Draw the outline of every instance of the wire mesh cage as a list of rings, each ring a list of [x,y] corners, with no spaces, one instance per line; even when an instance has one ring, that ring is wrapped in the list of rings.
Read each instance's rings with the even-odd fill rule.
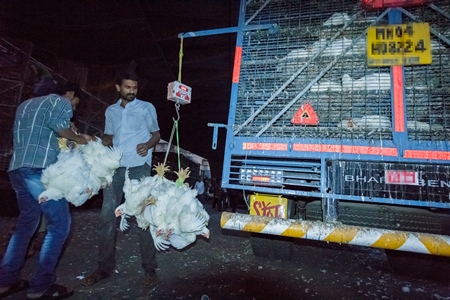
[[[299,138],[330,138],[371,140],[375,139],[392,140],[391,67],[368,67],[366,54],[367,32],[369,26],[388,24],[387,11],[365,11],[354,1],[341,0],[329,1],[285,1],[251,1],[247,3],[246,17],[247,25],[276,24],[277,31],[259,30],[245,32],[242,49],[242,60],[235,123],[235,133],[239,136],[261,136]],[[432,64],[404,68],[409,140],[444,140],[449,137],[448,106],[445,100],[448,96],[450,46],[445,42],[450,34],[448,1],[438,1],[432,6],[417,7],[402,13],[404,22],[429,22],[434,31],[432,38]],[[318,117],[318,125],[296,125],[291,122],[293,117],[304,104],[309,102]]]

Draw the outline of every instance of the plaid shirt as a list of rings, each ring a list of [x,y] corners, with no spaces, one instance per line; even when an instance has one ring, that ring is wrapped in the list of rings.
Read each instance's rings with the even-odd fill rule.
[[[59,152],[57,136],[57,132],[62,129],[66,129],[70,127],[70,119],[73,114],[72,106],[69,100],[61,96],[54,94],[44,96],[30,99],[20,104],[16,112],[13,131],[14,137],[14,152],[9,167],[9,171],[15,170],[22,167],[37,168],[44,168],[55,162]]]

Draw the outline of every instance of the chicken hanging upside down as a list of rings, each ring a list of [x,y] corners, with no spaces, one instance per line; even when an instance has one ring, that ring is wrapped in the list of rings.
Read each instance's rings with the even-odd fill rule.
[[[128,228],[126,221],[127,215],[135,215],[138,226],[144,230],[149,230],[153,238],[156,248],[161,251],[166,250],[171,246],[177,249],[181,249],[195,242],[197,235],[201,235],[209,239],[210,233],[207,227],[209,219],[209,216],[202,205],[197,198],[197,190],[189,188],[187,185],[183,184],[184,180],[189,177],[189,169],[182,169],[176,173],[178,176],[178,181],[174,182],[165,178],[164,173],[169,169],[162,164],[159,164],[154,168],[158,174],[152,177],[144,177],[140,181],[134,180],[130,180],[127,172],[126,177],[126,183],[124,187],[125,199],[124,203],[116,208],[116,216],[122,216],[120,229],[124,230]]]
[[[58,161],[43,170],[41,180],[46,188],[46,190],[39,195],[38,199],[40,203],[50,200],[57,200],[65,198],[70,202],[77,206],[81,205],[91,197],[98,192],[101,187],[101,182],[91,171],[89,167],[86,163],[79,148],[75,148],[69,151],[61,152],[58,156]]]
[[[76,145],[69,148],[64,138],[59,140],[60,150],[56,163],[52,164],[43,170],[41,180],[45,186],[46,190],[39,195],[38,199],[40,203],[50,200],[58,200],[64,198],[68,201],[76,206],[82,205],[102,188],[111,182],[113,174],[118,167],[121,156],[121,151],[112,147],[106,147],[102,145],[101,139],[97,138],[97,140],[88,142],[86,145]]]

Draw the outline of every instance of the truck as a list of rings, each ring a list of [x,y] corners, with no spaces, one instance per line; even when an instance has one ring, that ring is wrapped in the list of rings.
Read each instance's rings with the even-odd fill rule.
[[[450,142],[450,1],[442,0],[332,0],[310,1],[284,0],[241,0],[237,27],[179,34],[186,38],[228,33],[236,33],[236,44],[228,120],[227,124],[209,123],[213,129],[213,148],[217,147],[218,129],[226,129],[221,187],[242,193],[248,207],[248,214],[225,212],[221,214],[221,228],[251,232],[253,254],[260,256],[273,256],[288,260],[292,252],[292,242],[297,238],[379,248],[389,251],[426,254],[443,257],[450,257]]]

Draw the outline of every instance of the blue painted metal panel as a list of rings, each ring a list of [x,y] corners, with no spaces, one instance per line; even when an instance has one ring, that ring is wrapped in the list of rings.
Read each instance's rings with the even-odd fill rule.
[[[236,104],[238,97],[238,82],[232,82],[228,122],[228,128],[232,128],[235,121],[236,109]],[[242,44],[244,32],[245,22],[245,13],[246,5],[245,1],[241,1],[239,14],[238,25],[239,30],[238,31],[236,41],[236,49],[242,48]],[[232,146],[228,144],[233,138],[233,134],[232,130],[227,130],[226,137],[226,144],[224,158],[224,166],[229,166],[231,163],[231,153],[230,151]],[[222,171],[222,186],[230,181],[228,168],[224,167]],[[234,70],[233,73],[238,72],[236,68],[241,66],[236,63],[236,56],[235,58]],[[235,57],[236,55],[239,53],[235,53]]]
[[[227,140],[227,145],[230,155],[266,156],[307,158],[328,159],[336,159],[338,158],[352,160],[362,159],[367,160],[384,161],[436,163],[450,164],[450,161],[445,160],[429,159],[425,161],[416,159],[405,158],[401,156],[388,156],[361,154],[351,154],[339,152],[300,152],[292,150],[292,144],[299,144],[337,145],[348,146],[372,147],[393,148],[397,148],[396,144],[392,141],[382,141],[376,140],[372,141],[362,140],[357,141],[330,139],[294,139],[269,137],[257,138],[235,137],[231,140]],[[441,151],[450,151],[450,143],[447,141],[424,141],[420,142],[414,141],[408,141],[403,149],[416,150],[423,150],[438,149]],[[243,143],[286,143],[288,146],[288,151],[243,150]]]

